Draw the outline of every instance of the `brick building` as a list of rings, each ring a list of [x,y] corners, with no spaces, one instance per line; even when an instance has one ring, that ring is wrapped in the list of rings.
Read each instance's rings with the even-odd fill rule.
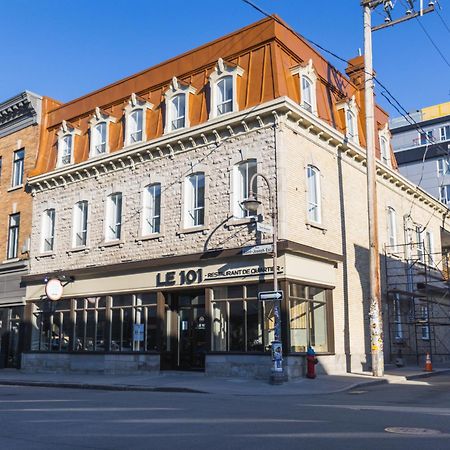
[[[212,374],[266,377],[270,371],[268,350],[274,335],[273,304],[256,300],[258,292],[272,289],[273,270],[277,271],[284,297],[281,307],[283,348],[288,375],[301,376],[306,348],[311,345],[319,355],[320,369],[330,374],[365,368],[371,355],[368,328],[368,245],[362,57],[351,60],[345,76],[276,18],[269,18],[49,111],[36,166],[29,181],[33,197],[33,210],[30,275],[25,277],[29,340],[22,364],[31,369],[130,371],[170,369],[197,369]],[[433,246],[440,249],[441,218],[448,213],[444,206],[399,175],[390,148],[386,112],[376,107],[380,241],[385,243],[401,237],[394,219],[408,213],[434,236]],[[256,230],[256,221],[268,222],[273,207],[278,211],[278,263],[275,269],[269,254],[262,251],[273,237]],[[258,215],[249,215],[241,205],[252,189],[263,203]],[[51,302],[46,295],[45,288],[49,279],[58,279],[63,287],[62,300]],[[248,185],[255,172],[266,176],[267,186],[259,176],[254,187]],[[268,194],[275,193],[275,204],[271,206]]]
[[[34,167],[38,148],[42,110],[50,100],[26,91],[1,103],[0,104],[0,194],[2,201],[2,212],[0,216],[0,354],[0,367],[18,367],[20,360],[20,325],[23,314],[25,290],[21,283],[21,277],[28,272],[29,241],[31,230],[31,214],[32,200],[25,188],[27,176]]]

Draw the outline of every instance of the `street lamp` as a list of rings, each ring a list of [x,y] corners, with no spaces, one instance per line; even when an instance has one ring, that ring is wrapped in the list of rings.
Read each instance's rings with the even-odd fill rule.
[[[262,174],[258,172],[252,175],[249,184],[249,196],[241,202],[242,207],[249,212],[256,214],[261,203],[253,192],[257,191],[252,189],[257,177],[262,178],[266,183],[269,193],[269,204],[271,213],[272,221],[273,246],[272,250],[273,262],[273,291],[278,292],[277,261],[277,242],[278,238],[277,231],[278,226],[277,205],[275,195],[270,186],[268,179]],[[281,326],[280,303],[280,299],[274,299],[274,341],[272,341],[272,347],[273,363],[270,381],[273,384],[281,384],[285,379],[285,374],[283,370],[282,360]]]

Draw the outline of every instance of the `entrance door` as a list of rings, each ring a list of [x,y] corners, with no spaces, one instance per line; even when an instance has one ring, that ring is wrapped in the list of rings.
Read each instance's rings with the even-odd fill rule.
[[[20,364],[19,339],[19,333],[21,317],[23,313],[23,307],[13,307],[11,308],[4,308],[0,309],[0,368],[19,368]]]
[[[198,291],[190,293],[177,293],[171,294],[170,305],[171,314],[173,315],[172,325],[176,330],[176,340],[171,347],[172,351],[164,357],[164,366],[169,369],[176,370],[204,370],[205,364],[205,356],[207,345],[204,291]]]

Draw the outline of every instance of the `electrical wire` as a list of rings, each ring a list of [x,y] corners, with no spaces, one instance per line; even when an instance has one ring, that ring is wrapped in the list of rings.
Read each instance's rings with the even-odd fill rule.
[[[435,11],[440,19],[443,25],[450,34],[450,28],[448,24],[447,24],[445,20],[442,16],[437,8],[436,7]]]

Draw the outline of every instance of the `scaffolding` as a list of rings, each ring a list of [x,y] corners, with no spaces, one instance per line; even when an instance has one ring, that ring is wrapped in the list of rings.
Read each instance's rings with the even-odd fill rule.
[[[421,241],[386,246],[384,256],[385,282],[388,310],[389,346],[391,361],[401,358],[409,363],[422,365],[428,352],[433,358],[433,363],[445,363],[450,361],[450,290],[449,267],[449,253],[445,251],[438,253],[432,253],[427,250],[432,247]]]

